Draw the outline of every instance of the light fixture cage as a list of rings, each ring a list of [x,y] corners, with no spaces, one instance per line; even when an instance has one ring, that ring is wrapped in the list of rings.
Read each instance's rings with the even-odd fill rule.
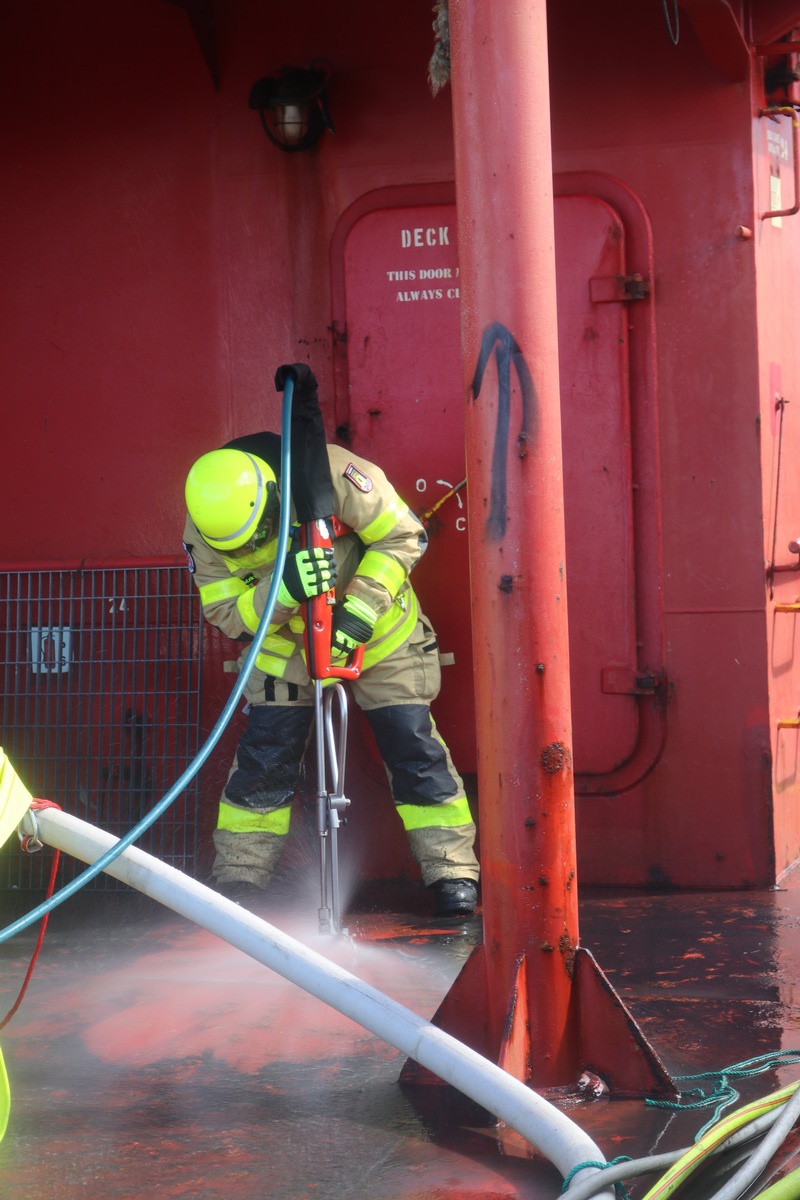
[[[250,108],[258,111],[264,131],[271,142],[286,153],[294,153],[312,148],[325,130],[335,132],[328,108],[326,90],[329,74],[324,60],[314,60],[308,68],[285,67],[274,77],[262,77],[252,85],[248,102]]]

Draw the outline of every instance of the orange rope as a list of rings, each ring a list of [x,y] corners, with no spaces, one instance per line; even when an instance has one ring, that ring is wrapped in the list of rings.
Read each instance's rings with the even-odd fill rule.
[[[5,1027],[18,1010],[24,998],[43,944],[44,937],[50,914],[46,913],[42,919],[38,938],[22,985],[16,1001],[0,1023],[0,1030]],[[60,851],[55,849],[46,896],[47,900],[53,895],[60,856]],[[57,804],[44,800],[33,800],[30,805],[31,809],[52,808],[61,808]],[[28,835],[22,839],[22,848],[27,851],[32,835]]]

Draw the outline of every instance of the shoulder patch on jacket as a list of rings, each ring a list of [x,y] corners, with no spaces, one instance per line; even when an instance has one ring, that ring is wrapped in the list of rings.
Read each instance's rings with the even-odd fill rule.
[[[351,461],[345,469],[344,474],[357,489],[365,493],[372,492],[374,484],[372,480],[359,468]]]
[[[186,562],[188,569],[191,574],[194,574],[196,570],[196,565],[193,556],[193,545],[184,542],[182,543],[186,558]]]

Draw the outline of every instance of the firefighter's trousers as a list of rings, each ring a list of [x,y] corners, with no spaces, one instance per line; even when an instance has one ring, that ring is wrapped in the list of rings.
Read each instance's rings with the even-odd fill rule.
[[[436,637],[423,618],[407,643],[347,685],[369,722],[388,775],[392,796],[426,886],[442,878],[478,879],[479,867],[474,851],[475,830],[463,784],[445,744],[437,732],[429,707],[439,690],[440,670]],[[291,805],[314,718],[314,685],[298,686],[264,677],[263,700],[251,700],[247,724],[221,798],[215,841],[214,875],[219,883],[247,881],[263,888],[274,870],[289,831]]]

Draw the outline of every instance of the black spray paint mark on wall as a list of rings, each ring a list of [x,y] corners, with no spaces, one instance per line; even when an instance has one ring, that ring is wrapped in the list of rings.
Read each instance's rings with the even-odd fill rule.
[[[490,508],[486,526],[487,536],[495,542],[504,536],[507,520],[507,461],[510,424],[511,374],[512,364],[518,377],[522,404],[522,417],[520,431],[517,440],[518,455],[522,458],[526,457],[528,444],[537,434],[538,402],[532,377],[520,347],[508,329],[500,323],[493,323],[484,330],[479,355],[471,386],[472,400],[476,401],[479,395],[485,371],[491,355],[495,354],[498,379],[497,420],[492,462]]]

